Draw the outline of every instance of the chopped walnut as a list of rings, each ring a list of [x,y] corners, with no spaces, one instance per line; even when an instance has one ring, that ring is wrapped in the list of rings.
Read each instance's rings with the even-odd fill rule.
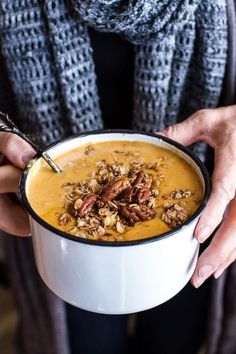
[[[136,172],[141,171],[144,166],[144,161],[141,159],[137,160],[134,160],[130,162],[130,171],[132,172]]]
[[[92,178],[88,184],[89,189],[90,188],[93,193],[98,193],[101,188],[100,184],[98,182],[94,177],[93,180]]]
[[[160,162],[158,161],[154,163],[146,163],[145,166],[147,169],[152,169],[150,170],[158,171],[160,167]]]
[[[188,211],[185,209],[183,203],[165,203],[163,207],[164,207],[164,210],[160,218],[172,228],[182,225],[189,217]]]
[[[163,194],[162,197],[164,199],[179,199],[188,198],[192,195],[194,194],[189,190],[187,189],[185,190],[181,189],[177,189],[177,190],[170,192],[172,193],[167,194]]]
[[[72,220],[72,216],[68,213],[64,213],[60,215],[58,219],[59,226],[60,225],[64,225],[68,223],[68,222]]]
[[[85,155],[89,155],[95,150],[94,146],[90,145],[88,145],[85,150]]]

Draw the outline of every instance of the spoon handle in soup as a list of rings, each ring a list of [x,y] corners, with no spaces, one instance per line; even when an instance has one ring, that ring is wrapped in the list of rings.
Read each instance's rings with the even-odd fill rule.
[[[5,132],[7,132],[18,135],[30,145],[34,148],[35,151],[41,155],[44,160],[48,163],[53,170],[53,171],[58,173],[62,172],[62,170],[50,157],[44,150],[44,149],[34,142],[32,138],[28,135],[20,131],[18,127],[15,124],[9,117],[7,114],[3,113],[0,110],[1,119],[4,123],[0,123],[0,131]]]

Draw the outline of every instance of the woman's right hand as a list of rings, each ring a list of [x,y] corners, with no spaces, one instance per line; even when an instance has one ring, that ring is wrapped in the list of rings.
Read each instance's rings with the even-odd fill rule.
[[[7,162],[0,165],[0,229],[10,234],[21,236],[29,236],[30,232],[29,223],[27,214],[21,206],[12,202],[7,193],[19,193],[19,182],[22,170],[25,166],[35,155],[33,148],[22,139],[14,134],[8,133],[0,132],[0,154],[2,155],[2,159]]]

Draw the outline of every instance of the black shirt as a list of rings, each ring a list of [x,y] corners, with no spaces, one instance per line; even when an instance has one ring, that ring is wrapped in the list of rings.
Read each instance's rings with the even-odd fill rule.
[[[90,28],[89,32],[91,40],[91,44],[93,49],[93,56],[95,65],[95,69],[97,77],[97,84],[101,110],[105,128],[129,129],[131,128],[133,104],[133,83],[134,61],[134,49],[132,44],[115,34],[98,32]]]

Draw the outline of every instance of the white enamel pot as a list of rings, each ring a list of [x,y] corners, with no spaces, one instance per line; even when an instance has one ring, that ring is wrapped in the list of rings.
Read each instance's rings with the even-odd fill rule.
[[[131,131],[106,131],[102,130],[83,134],[57,143],[47,149],[49,155],[54,158],[68,151],[85,144],[106,141],[123,140],[148,142],[171,150],[177,153],[191,165],[197,173],[203,185],[204,195],[202,203],[194,214],[184,225],[162,235],[135,241],[114,242],[89,240],[72,236],[56,229],[48,224],[37,215],[32,208],[27,197],[27,185],[40,158],[36,159],[35,163],[23,171],[20,187],[22,203],[29,214],[36,262],[38,270],[43,280],[50,289],[62,299],[82,309],[105,314],[124,314],[137,312],[154,307],[166,301],[174,296],[186,285],[194,271],[198,257],[199,245],[194,236],[194,228],[207,202],[210,192],[210,183],[207,171],[203,164],[187,149],[175,142],[157,135]]]

